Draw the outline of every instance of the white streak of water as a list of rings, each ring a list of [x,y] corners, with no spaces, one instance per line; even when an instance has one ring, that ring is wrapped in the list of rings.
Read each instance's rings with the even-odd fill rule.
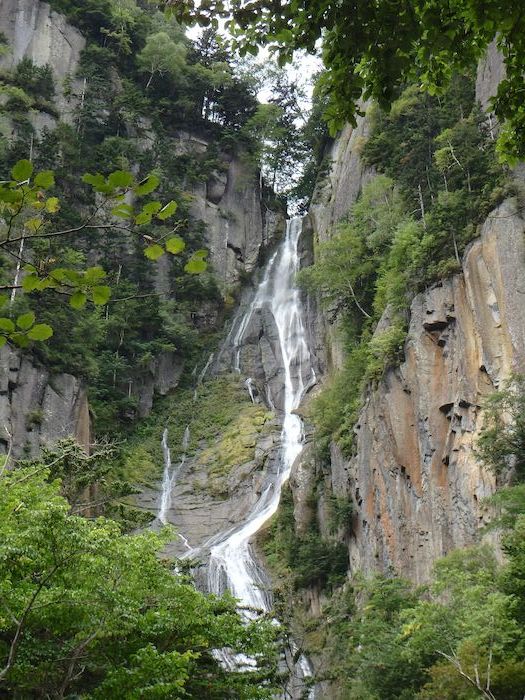
[[[281,456],[278,470],[271,482],[267,484],[249,516],[241,525],[212,539],[208,569],[208,586],[211,591],[220,595],[226,588],[247,607],[263,611],[270,610],[271,601],[265,590],[264,578],[252,553],[250,541],[277,509],[283,484],[289,478],[291,467],[303,448],[303,431],[301,418],[295,413],[306,391],[315,381],[303,317],[303,310],[299,292],[294,283],[300,264],[298,245],[301,232],[301,219],[293,219],[288,222],[285,240],[270,260],[252,303],[236,328],[231,328],[230,337],[233,347],[233,366],[235,371],[241,373],[241,354],[244,336],[255,312],[264,307],[270,310],[277,328],[284,380],[284,399],[281,437]],[[302,655],[298,664],[303,677],[312,676],[308,660]],[[239,658],[232,659],[222,652],[224,665],[239,664]],[[274,407],[268,385],[265,390],[271,407]],[[253,401],[249,378],[246,383]],[[242,657],[242,664],[250,661]],[[315,697],[312,690],[308,697]]]
[[[185,462],[190,439],[190,428],[187,424],[183,435],[182,446],[182,453],[180,461],[176,467],[172,467],[171,452],[168,443],[168,428],[164,429],[161,443],[162,447],[164,462],[164,466],[161,495],[159,508],[157,516],[158,520],[164,525],[168,524],[167,516],[172,503],[172,493],[177,477]]]
[[[252,403],[255,403],[254,384],[252,377],[248,377],[245,382],[245,385],[247,389]]]

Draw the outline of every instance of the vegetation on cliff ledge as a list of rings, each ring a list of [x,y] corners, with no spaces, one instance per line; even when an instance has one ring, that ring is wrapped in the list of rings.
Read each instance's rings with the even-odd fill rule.
[[[353,426],[356,422],[365,383],[380,379],[384,371],[402,361],[404,339],[409,319],[409,307],[414,295],[433,283],[461,270],[461,260],[466,247],[478,234],[478,227],[491,209],[513,190],[505,181],[504,169],[497,164],[491,131],[474,100],[472,77],[455,77],[446,95],[439,98],[429,96],[414,86],[408,87],[386,114],[374,106],[368,111],[372,126],[370,138],[361,145],[361,158],[378,173],[364,186],[360,197],[328,241],[317,245],[315,264],[300,272],[299,281],[308,291],[319,293],[329,319],[342,319],[346,353],[344,369],[333,376],[328,386],[312,404],[311,414],[317,429],[316,438],[322,452],[334,438],[348,455],[353,447]]]

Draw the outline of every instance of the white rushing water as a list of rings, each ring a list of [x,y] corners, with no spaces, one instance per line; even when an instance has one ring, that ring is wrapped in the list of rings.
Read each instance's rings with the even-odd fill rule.
[[[241,352],[244,335],[256,310],[266,308],[270,310],[276,325],[282,362],[284,393],[284,403],[282,410],[281,453],[277,472],[264,489],[248,518],[238,527],[214,538],[210,548],[210,557],[208,567],[208,584],[210,591],[220,595],[226,587],[245,606],[262,611],[269,611],[271,602],[265,591],[265,580],[252,552],[250,541],[263,525],[277,511],[282,487],[288,478],[293,463],[303,448],[303,430],[301,418],[293,412],[298,408],[306,390],[315,382],[304,322],[301,298],[294,282],[300,263],[298,245],[301,232],[301,219],[296,218],[288,221],[285,239],[270,260],[251,304],[235,331],[229,333],[234,351],[234,370],[241,372]],[[298,664],[303,676],[311,676],[311,671],[307,658],[301,657]],[[246,385],[253,401],[252,379],[248,378]],[[270,390],[266,387],[269,405],[273,408]],[[225,657],[223,661],[230,666],[232,660]]]
[[[182,453],[180,461],[176,467],[172,467],[171,452],[168,443],[168,428],[164,429],[161,443],[162,447],[164,462],[164,466],[161,495],[159,507],[157,515],[158,520],[164,525],[168,524],[167,515],[172,503],[172,492],[177,476],[184,465],[190,440],[190,428],[187,424],[183,435],[182,446]]]

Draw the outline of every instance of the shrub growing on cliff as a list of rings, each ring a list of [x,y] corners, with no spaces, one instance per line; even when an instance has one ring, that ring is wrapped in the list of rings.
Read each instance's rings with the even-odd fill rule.
[[[521,482],[525,480],[525,376],[515,376],[504,389],[495,393],[489,397],[484,408],[484,420],[481,434],[477,444],[477,454],[481,461],[498,475],[507,474],[513,474],[515,481]]]
[[[345,579],[348,565],[348,553],[346,545],[340,542],[324,539],[319,532],[315,516],[311,521],[306,532],[300,535],[296,534],[293,510],[293,499],[291,490],[287,485],[283,490],[278,512],[264,537],[264,550],[275,573],[286,578],[290,577],[294,587],[298,589],[314,586],[323,589],[330,589],[342,583]]]
[[[346,591],[339,591],[323,613],[321,627],[324,634],[324,653],[329,659],[328,673],[340,693],[335,696],[351,700],[474,700],[481,697],[487,700],[521,700],[525,683],[523,616],[525,596],[523,519],[505,540],[505,550],[509,558],[508,564],[500,572],[494,553],[487,547],[475,547],[453,552],[436,563],[431,584],[419,589],[401,578],[378,576],[368,579],[356,576]]]

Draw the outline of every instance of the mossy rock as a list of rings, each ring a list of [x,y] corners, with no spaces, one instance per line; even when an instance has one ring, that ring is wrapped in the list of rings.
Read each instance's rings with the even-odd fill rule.
[[[184,431],[188,425],[190,430],[189,456],[195,455],[195,463],[206,469],[209,480],[218,481],[229,475],[235,467],[254,460],[258,435],[271,429],[274,416],[265,406],[252,403],[240,377],[236,374],[222,376],[208,380],[200,386],[195,400],[193,387],[178,388],[172,394],[158,401],[150,417],[141,423],[129,438],[124,453],[121,469],[126,479],[137,484],[149,484],[157,482],[161,479],[163,468],[161,441],[164,428],[168,428],[168,439],[173,464],[181,458]],[[222,496],[227,486],[213,483],[208,486],[211,493]]]

